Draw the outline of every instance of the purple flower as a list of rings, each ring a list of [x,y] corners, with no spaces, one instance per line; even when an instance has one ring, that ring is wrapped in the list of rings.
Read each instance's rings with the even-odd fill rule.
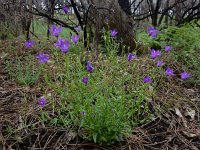
[[[148,25],[147,29],[148,31],[148,35],[152,37],[152,38],[156,38],[157,33],[159,32],[161,32],[153,27],[154,26],[150,27]]]
[[[164,47],[165,51],[165,52],[169,52],[172,48],[172,46],[166,46]]]
[[[146,83],[151,83],[152,81],[150,76],[145,76],[143,80],[145,84]]]
[[[86,67],[88,72],[92,73],[93,71],[93,66],[92,65],[88,60],[87,63]]]
[[[159,60],[157,62],[157,66],[160,67],[164,65],[165,63],[163,61]]]
[[[67,39],[63,39],[61,42],[60,46],[58,47],[60,48],[62,52],[67,53],[69,48],[70,48],[70,45],[68,40]]]
[[[59,38],[58,38],[57,42],[53,45],[56,47],[60,47],[62,43],[63,39]]]
[[[86,75],[84,78],[83,76],[82,82],[85,84],[87,84],[89,79]]]
[[[34,46],[35,42],[30,40],[29,40],[25,42],[25,46],[28,48],[32,48]]]
[[[116,29],[114,29],[110,31],[111,37],[115,37],[116,36],[118,32],[117,33]]]
[[[56,27],[56,25],[52,25],[50,29],[49,30],[53,36],[54,36],[58,37],[62,30],[62,26]]]
[[[45,106],[47,102],[45,98],[43,96],[42,98],[38,100],[38,103],[43,109],[44,107]]]
[[[82,31],[81,30],[81,26],[80,25],[78,26],[74,29],[78,32]]]
[[[36,57],[39,61],[42,65],[43,64],[49,61],[50,59],[49,55],[42,53],[41,53],[37,56]]]
[[[181,78],[182,80],[186,80],[187,78],[191,76],[191,74],[184,71],[184,72],[181,73]]]
[[[128,61],[129,61],[133,59],[134,58],[136,58],[136,56],[135,56],[131,53],[129,53],[128,55],[128,59],[127,57]]]
[[[158,49],[157,51],[154,49],[152,49],[151,52],[151,58],[154,59],[159,56],[161,56],[161,53]]]
[[[76,44],[78,41],[80,36],[78,35],[73,35],[75,36],[71,36],[72,41]]]
[[[67,6],[68,5],[64,5],[63,7],[63,11],[66,13],[68,13],[69,9]]]
[[[62,39],[60,37],[54,45],[56,47],[60,48],[62,52],[67,53],[69,48],[70,48],[70,44],[68,40],[66,39]]]
[[[172,69],[168,67],[165,72],[166,75],[169,76],[174,76],[175,75],[173,69]]]

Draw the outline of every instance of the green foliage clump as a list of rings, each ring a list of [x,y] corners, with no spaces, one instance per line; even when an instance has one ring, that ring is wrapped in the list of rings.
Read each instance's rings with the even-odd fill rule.
[[[188,81],[199,84],[200,82],[200,52],[199,54],[200,48],[200,28],[195,26],[194,22],[189,24],[185,24],[185,25],[181,27],[171,26],[165,29],[161,30],[161,31],[158,35],[158,36],[155,40],[150,37],[146,32],[147,31],[138,32],[138,40],[144,44],[148,44],[150,48],[160,49],[160,48],[165,46],[166,45],[170,45],[174,48],[173,55],[175,59],[174,63],[178,65],[180,65],[181,64],[183,69],[188,69],[192,71],[192,78]]]
[[[24,60],[22,60],[18,59],[14,61],[5,61],[6,65],[6,69],[11,77],[18,83],[24,85],[31,85],[35,84],[38,80],[41,74],[42,70],[42,66],[38,67],[35,60],[33,56],[29,55],[24,58]]]
[[[60,64],[64,70],[53,70],[45,75],[45,79],[49,87],[51,87],[57,94],[60,98],[60,101],[51,100],[51,103],[54,109],[55,114],[53,118],[48,115],[42,119],[47,123],[53,125],[66,127],[71,125],[79,127],[80,136],[98,143],[105,144],[110,144],[115,141],[119,141],[131,133],[131,128],[137,125],[148,121],[152,116],[149,111],[147,98],[148,99],[154,94],[149,89],[149,84],[143,84],[143,74],[139,69],[139,63],[132,62],[128,62],[126,58],[120,59],[112,58],[110,57],[105,60],[103,59],[92,62],[95,71],[91,74],[87,72],[85,65],[81,63],[80,58],[68,54],[67,56],[63,56],[64,60],[62,64]],[[84,76],[88,76],[89,80],[87,84],[82,83],[82,79]],[[126,85],[129,88],[126,90]]]
[[[42,112],[42,121],[50,125],[64,127],[64,128],[74,126],[78,128],[78,134],[82,137],[100,144],[110,144],[114,142],[122,140],[131,134],[131,129],[137,125],[142,124],[151,120],[152,116],[148,106],[148,100],[154,95],[154,91],[150,90],[151,88],[150,84],[144,83],[143,78],[146,74],[140,69],[144,64],[135,60],[129,61],[127,59],[127,55],[120,57],[115,54],[118,45],[113,45],[115,40],[110,38],[109,32],[103,36],[106,41],[105,48],[106,54],[104,51],[96,56],[96,52],[88,52],[86,57],[84,52],[80,52],[79,56],[70,50],[73,50],[75,45],[71,47],[67,54],[59,52],[58,49],[52,48],[51,61],[48,65],[45,65],[44,79],[48,87],[52,89],[57,98],[52,97],[48,98],[49,103],[49,107],[46,107]],[[87,61],[91,63],[94,69],[92,73],[88,72],[86,65]],[[51,115],[44,110],[49,108],[54,111],[53,115]],[[86,76],[89,78],[88,83],[84,83],[82,79]],[[147,65],[144,69],[148,70],[149,65]],[[152,72],[152,77],[154,73]]]
[[[199,54],[200,48],[200,28],[199,28],[194,25],[193,26],[190,24],[186,24],[186,25],[179,28],[177,27],[169,27],[164,33],[163,38],[161,35],[160,40],[164,43],[167,41],[177,49],[174,52],[176,60],[176,63],[181,63],[184,67],[189,69],[192,70],[193,76],[190,81],[198,84],[200,83],[200,52]]]

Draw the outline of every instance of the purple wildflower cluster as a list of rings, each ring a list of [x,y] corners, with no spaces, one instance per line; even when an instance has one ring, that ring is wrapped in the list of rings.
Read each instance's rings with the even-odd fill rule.
[[[151,27],[148,26],[147,28],[148,32],[148,35],[152,37],[152,38],[156,38],[157,35],[160,31],[154,28],[153,26]]]
[[[62,52],[67,53],[69,48],[70,48],[70,42],[66,39],[58,38],[57,42],[54,44],[55,47],[60,49]],[[58,37],[62,30],[62,27],[61,26],[57,28],[55,25],[52,25],[50,29],[49,29],[52,35],[56,36],[57,37]],[[76,44],[78,41],[80,37],[79,35],[70,35],[72,42],[74,42]],[[79,26],[75,28],[77,31],[78,32],[80,32],[80,26]]]
[[[162,60],[158,60],[157,63],[157,67],[160,67],[164,65],[165,64]]]
[[[70,42],[66,39],[58,38],[58,39],[54,45],[55,47],[60,49],[63,53],[67,53],[70,47]],[[50,59],[49,55],[44,53],[39,53],[36,57],[39,61],[42,65],[43,64],[49,61]],[[56,27],[58,26],[52,25],[50,29],[49,30],[53,36],[54,36],[58,37],[62,31],[62,26]],[[25,42],[26,47],[29,48],[30,48],[34,46],[34,41],[31,41],[29,40]],[[80,37],[78,36],[80,35],[73,35],[75,36],[71,36],[71,40],[76,44],[78,41]],[[79,31],[80,31],[80,26],[77,26],[76,30]],[[63,7],[63,10],[67,8]]]
[[[67,14],[69,10],[68,6],[66,5],[64,5],[63,8],[64,13]]]
[[[58,39],[54,45],[55,47],[60,49],[62,52],[67,53],[69,48],[70,48],[70,42],[66,39],[58,38]],[[47,54],[43,53],[39,53],[36,57],[39,61],[42,65],[50,60],[50,56]],[[62,30],[62,27],[56,27],[55,25],[51,25],[53,26],[48,30],[53,34],[51,35],[58,37]],[[161,56],[161,51],[159,50],[151,49],[151,58],[154,59],[155,59]],[[160,31],[158,30],[157,30],[153,27],[148,27],[148,34],[154,38],[156,38],[156,34]],[[86,70],[91,74],[92,74],[94,69],[90,61],[87,61],[86,66]],[[165,71],[166,76],[175,76],[174,71],[174,70],[169,67],[167,67],[167,68]],[[185,71],[180,74],[182,80],[185,80],[191,76],[191,74]],[[45,98],[43,97],[38,100],[38,103],[43,109],[47,102]],[[144,83],[151,83],[153,82],[150,76],[149,75],[145,75],[143,79]],[[72,36],[71,34],[71,39],[74,44],[76,44],[80,38],[79,35],[76,35]],[[30,48],[34,46],[34,41],[27,40],[25,44],[27,48]],[[82,82],[86,85],[87,85],[89,81],[89,77],[88,76],[84,76],[82,79]],[[136,57],[133,53],[129,53],[127,57],[127,60],[130,61]],[[118,32],[115,29],[110,31],[110,35],[112,38],[116,36]],[[167,53],[172,50],[172,46],[166,45],[164,48],[165,52]],[[157,63],[157,67],[160,67],[164,65],[166,63],[161,60],[158,60]],[[77,32],[80,32],[80,26],[79,26],[76,28]],[[67,13],[67,12],[66,8],[63,7],[64,12]],[[127,84],[126,87],[127,89]]]
[[[43,108],[44,108],[45,104],[46,106],[47,100],[43,97],[42,97],[38,100],[38,104]]]
[[[146,83],[151,83],[152,81],[151,77],[147,75],[148,76],[145,76],[143,80],[145,84]]]
[[[58,38],[58,39],[54,45],[55,47],[60,49],[62,52],[67,53],[69,48],[70,48],[70,42],[66,39]],[[50,56],[47,54],[43,53],[39,53],[36,57],[39,61],[42,64],[46,63],[50,60]],[[58,37],[62,31],[62,26],[56,27],[58,26],[52,25],[50,29],[49,30],[53,36]],[[43,109],[47,102],[45,98],[43,97],[38,100],[38,105],[40,105]],[[29,40],[25,42],[25,46],[28,48],[32,48],[34,45],[35,44],[34,41],[31,41]],[[75,36],[71,36],[71,40],[76,44],[77,43],[79,39],[79,35],[73,35]],[[87,70],[91,73],[93,72],[93,68],[91,64],[88,61],[87,66]],[[84,76],[82,80],[83,83],[87,84],[89,80],[88,76]],[[64,5],[63,10],[66,14],[68,11],[68,7]],[[77,32],[79,32],[81,31],[81,27],[79,26],[78,26],[75,28]]]
[[[155,29],[154,27],[149,27],[148,25],[147,29],[148,31],[148,35],[152,37],[152,38],[156,38],[157,33],[161,32],[160,31]],[[156,59],[156,58],[161,56],[161,51],[159,50],[151,49],[151,57],[152,59]],[[169,67],[167,67],[167,69],[165,71],[166,76],[175,76],[174,71],[174,70]],[[181,74],[181,79],[184,80],[186,80],[189,76],[190,78],[191,74],[184,71],[184,72],[181,73],[180,76]],[[165,52],[167,53],[171,51],[172,50],[172,46],[168,45],[165,45],[164,48]],[[149,83],[152,82],[151,78],[149,76],[145,76],[143,80],[145,83]],[[164,65],[166,63],[161,60],[158,60],[157,63],[157,67],[160,67]]]
[[[42,65],[43,64],[49,61],[50,59],[49,55],[48,55],[44,53],[39,53],[36,57],[39,61]]]
[[[62,31],[62,26],[57,27],[56,25],[52,25],[50,29],[49,30],[53,36],[58,37]]]
[[[32,48],[34,46],[35,42],[30,40],[28,40],[25,42],[25,46],[28,48]]]
[[[114,29],[110,31],[110,34],[113,39],[118,33],[116,29]]]
[[[82,31],[81,30],[81,26],[80,25],[78,26],[74,29],[78,32]]]
[[[87,60],[86,68],[89,73],[93,73],[94,68],[93,68],[92,64],[88,61]],[[82,82],[85,84],[87,84],[89,80],[89,77],[87,76],[85,76],[82,78]]]
[[[60,37],[54,45],[56,47],[60,49],[63,53],[67,53],[69,48],[70,48],[70,44],[68,40],[66,39],[62,39]]]
[[[169,67],[168,67],[165,72],[166,75],[169,76],[174,76],[175,74],[174,75],[174,70]]]
[[[152,49],[151,52],[151,58],[154,59],[160,56],[161,56],[161,52],[158,50]]]
[[[191,73],[188,73],[184,71],[184,72],[181,73],[181,78],[182,80],[186,80],[187,78],[191,76]]]
[[[129,61],[130,61],[135,58],[137,57],[133,54],[131,53],[129,53],[127,58],[128,60]]]
[[[78,41],[80,37],[79,35],[73,35],[72,37],[71,35],[71,40],[76,44]]]
[[[88,76],[86,76],[82,78],[82,82],[85,84],[87,84],[89,80]]]
[[[191,73],[187,73],[185,70],[184,72],[180,73],[182,81],[183,80],[185,80],[191,76]],[[169,76],[175,76],[174,71],[174,70],[168,67],[165,72],[166,75]]]
[[[170,50],[171,52],[172,46],[167,46],[167,44],[164,48],[166,53],[167,51],[167,54]]]
[[[92,65],[88,60],[87,63],[86,67],[88,72],[92,73],[93,71],[93,66]]]

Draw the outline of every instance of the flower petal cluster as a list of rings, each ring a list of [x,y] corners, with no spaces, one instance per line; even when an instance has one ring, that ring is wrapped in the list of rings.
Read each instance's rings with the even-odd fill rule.
[[[166,75],[169,76],[174,76],[175,74],[174,75],[174,70],[168,67],[165,72]]]
[[[69,10],[68,6],[66,5],[64,5],[63,8],[64,13],[66,13],[67,14]]]
[[[86,76],[82,78],[82,82],[85,84],[87,84],[89,80],[88,76]]]
[[[78,26],[74,29],[78,32],[82,31],[81,30],[81,26],[80,25]]]
[[[110,33],[111,37],[115,37],[118,33],[116,29],[114,29],[110,31]]]
[[[157,34],[157,33],[161,32],[153,27],[154,26],[150,27],[148,25],[147,29],[148,31],[148,35],[152,37],[152,38],[156,38]]]
[[[43,109],[44,107],[45,106],[47,102],[45,98],[43,97],[38,100],[38,103]]]
[[[40,54],[35,57],[39,60],[39,61],[42,65],[43,64],[49,61],[50,59],[49,55],[48,55],[44,53],[40,53]]]
[[[88,60],[87,63],[86,67],[88,72],[92,73],[93,71],[93,66],[92,65]]]
[[[32,48],[34,46],[35,42],[30,40],[28,40],[25,42],[25,46],[28,48]]]
[[[133,54],[131,53],[129,53],[127,58],[128,60],[129,61],[130,61],[135,58],[137,57]]]
[[[165,64],[162,60],[158,60],[157,63],[157,67],[160,67],[164,65]]]
[[[54,36],[58,37],[62,31],[62,26],[57,27],[56,25],[52,25],[50,29],[49,30],[53,36]]]
[[[78,41],[80,37],[79,35],[73,35],[72,37],[71,35],[71,40],[76,44]]]
[[[167,52],[171,51],[172,47],[173,46],[166,46],[164,47],[165,51],[166,52]]]
[[[150,76],[145,76],[143,80],[145,84],[146,83],[151,83],[152,81]]]
[[[188,73],[185,71],[181,73],[181,78],[182,80],[186,80],[187,78],[191,76],[191,73]]]
[[[151,58],[154,59],[157,57],[161,56],[161,52],[158,50],[152,49],[151,52]]]
[[[68,40],[66,39],[62,39],[60,37],[54,45],[56,47],[60,48],[61,51],[65,53],[67,53],[69,48],[70,48],[70,44]]]

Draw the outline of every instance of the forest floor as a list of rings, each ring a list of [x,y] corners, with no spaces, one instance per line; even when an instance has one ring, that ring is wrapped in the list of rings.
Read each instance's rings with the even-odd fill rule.
[[[13,54],[5,53],[6,45],[3,50],[1,46],[0,55],[0,130],[0,150],[14,149],[15,150],[53,150],[69,149],[93,150],[144,150],[159,150],[163,149],[168,150],[200,150],[200,144],[200,91],[199,86],[183,87],[182,89],[191,103],[184,104],[177,108],[172,108],[166,111],[165,111],[148,123],[137,127],[132,131],[132,135],[125,140],[108,146],[103,146],[82,139],[75,133],[68,130],[63,130],[53,127],[46,127],[37,124],[39,120],[37,114],[34,110],[34,106],[36,102],[36,97],[41,96],[40,88],[36,86],[23,86],[19,85],[9,77],[9,75],[5,68],[5,64],[3,60],[4,57],[15,58]],[[35,129],[30,129],[29,127],[23,128],[24,124],[22,120],[26,115],[26,124],[36,124]],[[24,103],[24,97],[26,97],[26,103]],[[24,107],[29,108],[24,111]]]

